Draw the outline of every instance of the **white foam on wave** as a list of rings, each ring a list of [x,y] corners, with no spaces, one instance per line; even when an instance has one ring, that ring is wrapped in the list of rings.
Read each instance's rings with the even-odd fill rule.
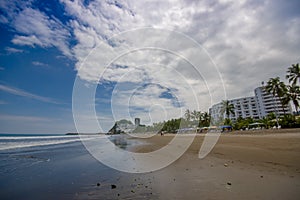
[[[0,150],[7,150],[19,148],[31,147],[40,146],[53,145],[69,143],[95,139],[95,138],[99,138],[99,136],[71,136],[36,136],[30,137],[32,136],[28,137],[1,137],[0,140]]]
[[[80,136],[76,135],[72,136],[63,135],[61,136],[6,136],[0,137],[0,140],[22,140],[39,139],[54,139],[58,138],[56,139],[71,138],[77,138]]]

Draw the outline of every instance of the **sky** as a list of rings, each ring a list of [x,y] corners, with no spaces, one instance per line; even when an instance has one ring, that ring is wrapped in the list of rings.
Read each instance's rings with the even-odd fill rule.
[[[279,76],[284,82],[287,68],[300,60],[299,52],[300,42],[300,0],[168,0],[162,1],[114,0],[54,0],[50,1],[26,0],[0,1],[0,133],[62,133],[79,131],[84,132],[105,132],[118,120],[125,118],[134,121],[135,116],[141,118],[141,124],[148,124],[182,116],[186,109],[207,111],[210,106],[222,100],[254,95],[254,89],[270,78]]]

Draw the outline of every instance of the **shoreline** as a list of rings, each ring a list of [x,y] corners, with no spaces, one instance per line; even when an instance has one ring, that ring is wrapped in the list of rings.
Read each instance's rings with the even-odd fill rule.
[[[191,145],[181,157],[169,165],[159,170],[147,173],[133,174],[117,171],[102,164],[89,153],[83,144],[78,142],[30,148],[25,151],[3,151],[0,155],[2,166],[0,171],[2,178],[0,194],[3,199],[37,199],[41,198],[50,199],[60,198],[69,199],[157,199],[165,200],[172,199],[247,199],[297,199],[300,195],[300,129],[287,130],[282,129],[271,132],[247,131],[247,134],[229,133],[222,133],[217,143],[210,153],[203,159],[198,159],[198,153],[204,139],[205,134],[197,134]],[[165,134],[164,136],[156,135],[150,138],[139,138],[118,136],[110,138],[117,146],[126,150],[142,153],[154,151],[164,146],[174,138],[175,134]],[[179,138],[191,137],[188,134]]]

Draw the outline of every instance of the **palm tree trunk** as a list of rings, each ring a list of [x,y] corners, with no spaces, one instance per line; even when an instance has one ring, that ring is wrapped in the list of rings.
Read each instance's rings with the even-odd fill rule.
[[[273,93],[273,101],[275,104],[275,113],[276,119],[277,127],[279,127],[278,112],[278,108],[277,101],[274,102],[275,96]]]
[[[283,109],[284,115],[286,115],[285,107],[282,101],[281,100],[281,104]]]

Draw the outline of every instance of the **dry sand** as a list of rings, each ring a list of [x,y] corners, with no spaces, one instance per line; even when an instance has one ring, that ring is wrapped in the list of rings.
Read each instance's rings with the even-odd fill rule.
[[[245,200],[260,199],[300,199],[300,129],[269,130],[234,132],[222,134],[213,150],[203,159],[198,159],[198,153],[204,138],[204,134],[197,135],[189,149],[178,160],[166,167],[160,170],[143,174],[137,174],[119,173],[118,178],[110,181],[115,181],[116,188],[112,189],[109,181],[103,181],[99,187],[94,185],[86,188],[85,192],[80,192],[76,199],[160,199],[164,200],[183,199],[189,200],[208,199],[241,199]],[[135,148],[130,150],[141,153],[154,151],[166,145],[175,136],[172,134],[167,134],[163,136],[157,135],[147,139],[132,139],[145,142],[145,144],[133,147]]]
[[[157,198],[162,199],[300,199],[300,129],[280,130],[247,131],[239,132],[235,132],[222,134],[213,150],[208,156],[203,159],[198,159],[198,153],[204,138],[204,134],[197,135],[194,141],[186,153],[171,165],[152,174],[153,181],[152,186]],[[134,151],[139,152],[149,152],[160,148],[168,143],[175,136],[171,134],[167,134],[163,136],[158,135],[147,139],[142,139],[148,143],[146,145],[135,147]]]

